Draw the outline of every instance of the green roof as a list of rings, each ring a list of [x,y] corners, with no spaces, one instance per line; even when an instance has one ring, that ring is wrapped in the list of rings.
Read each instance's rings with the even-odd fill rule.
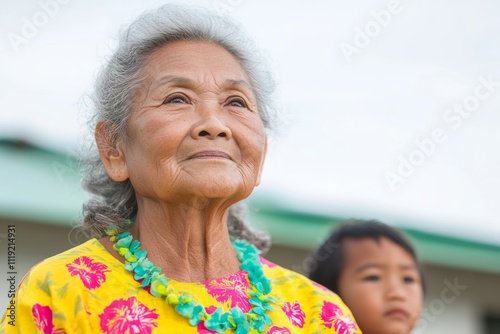
[[[0,144],[0,216],[27,220],[31,220],[59,225],[68,226],[77,221],[81,213],[82,203],[86,200],[87,196],[80,186],[80,178],[77,161],[73,155],[48,150],[31,145],[22,141],[2,140]]]
[[[81,188],[79,171],[77,161],[73,155],[44,149],[16,140],[0,140],[0,217],[12,218],[71,227],[80,218],[82,205],[88,197]],[[301,206],[293,208],[268,195],[268,197],[254,196],[250,198],[250,219],[257,225],[270,232],[274,243],[304,249],[312,249],[325,239],[333,227],[346,217],[340,215],[329,215],[306,212]],[[400,226],[414,243],[418,253],[423,262],[438,265],[496,273],[500,273],[500,246],[452,237],[405,227],[403,221]]]
[[[253,197],[250,201],[251,205],[250,218],[255,225],[268,231],[271,235],[274,243],[305,249],[312,249],[324,241],[335,226],[349,217],[317,214],[293,209],[282,203],[269,198]],[[465,269],[495,273],[500,273],[500,246],[440,234],[412,228],[404,227],[404,221],[397,227],[404,231],[416,248],[419,258],[425,263]]]

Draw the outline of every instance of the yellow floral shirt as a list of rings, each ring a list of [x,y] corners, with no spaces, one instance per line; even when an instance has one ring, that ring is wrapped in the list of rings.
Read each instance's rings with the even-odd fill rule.
[[[133,274],[125,270],[124,265],[110,254],[96,238],[46,260],[33,267],[20,284],[14,301],[15,311],[7,310],[0,324],[0,333],[55,334],[69,333],[144,334],[167,333],[191,333],[212,334],[201,321],[197,326],[192,326],[169,305],[163,300],[152,295],[133,279]],[[299,333],[318,333],[361,334],[350,311],[336,294],[300,275],[261,258],[265,275],[272,280],[272,295],[276,300],[273,311],[266,311],[273,323],[266,328],[266,334]],[[235,274],[202,283],[185,283],[171,280],[169,284],[179,293],[190,293],[210,314],[219,306],[225,311],[237,306],[245,313],[251,309],[247,294],[249,283],[245,270]]]

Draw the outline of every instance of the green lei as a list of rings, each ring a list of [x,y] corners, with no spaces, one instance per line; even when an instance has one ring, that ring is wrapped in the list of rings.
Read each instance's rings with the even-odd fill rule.
[[[250,287],[247,291],[252,309],[247,313],[243,313],[240,308],[234,307],[228,312],[223,312],[221,307],[217,308],[212,314],[208,314],[203,306],[195,302],[191,295],[175,293],[169,285],[169,281],[157,266],[147,259],[147,251],[140,248],[140,242],[134,239],[128,231],[120,232],[116,226],[107,227],[106,233],[114,243],[113,248],[125,258],[125,269],[134,273],[134,279],[140,282],[143,288],[149,287],[150,293],[154,296],[164,299],[166,303],[173,306],[178,314],[188,319],[190,326],[196,326],[203,320],[206,328],[219,333],[223,333],[229,329],[235,330],[235,334],[246,334],[263,333],[271,323],[271,319],[265,312],[274,308],[270,304],[275,302],[274,298],[268,295],[271,291],[271,281],[264,276],[262,265],[259,259],[259,252],[254,246],[243,240],[233,240],[232,242],[241,263],[240,269],[247,272],[250,283]],[[124,223],[127,228],[134,222],[130,220]]]

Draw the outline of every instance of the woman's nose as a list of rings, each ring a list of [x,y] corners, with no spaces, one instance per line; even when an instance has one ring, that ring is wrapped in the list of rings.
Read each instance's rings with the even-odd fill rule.
[[[204,137],[208,139],[212,139],[221,138],[229,139],[232,137],[232,133],[229,127],[221,121],[220,116],[215,112],[204,112],[200,115],[200,119],[197,123],[192,130],[192,137],[196,139]]]

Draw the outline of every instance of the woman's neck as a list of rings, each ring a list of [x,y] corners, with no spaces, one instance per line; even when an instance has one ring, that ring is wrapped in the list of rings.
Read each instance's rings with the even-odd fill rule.
[[[219,204],[211,203],[211,205],[188,205],[179,204],[171,205],[155,202],[142,203],[139,207],[137,218],[130,230],[135,239],[139,240],[142,248],[148,251],[148,257],[151,262],[162,269],[163,273],[169,278],[186,282],[198,282],[210,280],[238,272],[240,264],[237,258],[237,254],[229,240],[227,226],[227,209]]]

